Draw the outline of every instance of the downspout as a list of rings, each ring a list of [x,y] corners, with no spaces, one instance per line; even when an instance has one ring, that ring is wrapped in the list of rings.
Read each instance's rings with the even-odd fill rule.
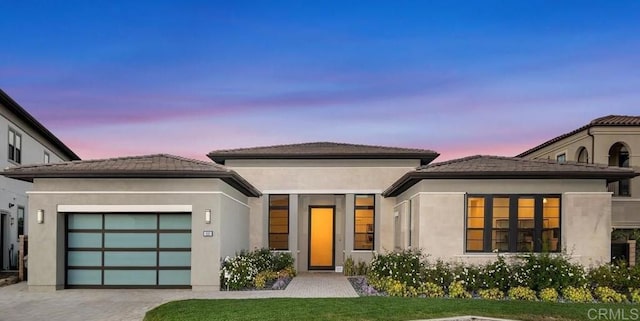
[[[595,156],[595,138],[593,134],[591,132],[591,127],[589,127],[588,130],[587,134],[591,137],[591,145],[592,149],[591,158],[591,163],[594,164]],[[588,160],[587,161],[588,163]]]

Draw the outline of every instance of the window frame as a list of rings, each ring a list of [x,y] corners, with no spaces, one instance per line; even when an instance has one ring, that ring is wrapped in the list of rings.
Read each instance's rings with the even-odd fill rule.
[[[290,248],[290,242],[289,238],[290,234],[290,194],[269,194],[268,199],[268,239],[267,241],[269,250],[284,251],[288,251]],[[286,217],[287,221],[286,225],[287,233],[279,233],[271,232],[271,219],[272,221],[271,215],[272,210],[285,210],[287,214]],[[276,248],[271,245],[271,234],[276,235],[286,235],[287,240],[287,244],[286,248]],[[271,206],[271,200],[273,196],[287,196],[287,206]]]
[[[353,215],[354,219],[353,230],[353,251],[374,251],[376,242],[375,241],[375,234],[376,226],[375,222],[376,214],[376,199],[375,194],[354,194],[354,211]],[[356,225],[356,212],[359,210],[372,210],[372,228],[370,232],[357,232]],[[356,244],[356,236],[363,234],[369,236],[370,234],[371,242],[371,248],[357,247]],[[373,205],[363,205],[357,206],[357,200],[358,196],[366,196],[370,197],[373,201]]]
[[[45,164],[49,164],[50,162],[50,154],[46,151],[44,151],[43,158],[43,163]]]
[[[21,164],[22,156],[22,135],[16,130],[10,127],[8,129],[8,160],[13,163]],[[16,143],[19,141],[19,144]]]
[[[24,231],[25,215],[26,214],[25,210],[25,206],[19,205],[18,204],[16,212],[17,222],[16,226],[17,230],[17,236],[24,235]]]
[[[557,245],[555,250],[546,250],[543,252],[556,253],[561,252],[562,228],[562,194],[467,194],[465,198],[464,250],[465,253],[490,253],[495,251],[492,247],[493,241],[493,220],[494,198],[500,198],[509,197],[509,205],[508,251],[501,253],[542,253],[544,248],[542,237],[543,230],[554,230],[551,228],[544,228],[544,204],[543,200],[546,198],[558,198],[558,226]],[[519,208],[518,201],[522,198],[534,198],[534,209],[533,248],[529,251],[518,251],[518,234],[520,229],[518,225],[518,216]],[[483,233],[483,245],[481,251],[468,250],[468,231],[471,229],[478,230],[478,228],[468,228],[469,203],[468,202],[469,198],[484,198],[484,225],[482,229]]]
[[[564,152],[556,154],[556,162],[559,163],[566,163],[567,161],[566,152]]]

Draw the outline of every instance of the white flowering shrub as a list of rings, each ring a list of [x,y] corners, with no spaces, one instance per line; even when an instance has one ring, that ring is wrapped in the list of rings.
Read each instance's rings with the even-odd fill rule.
[[[521,258],[522,263],[518,264],[513,267],[513,282],[512,286],[525,286],[536,291],[540,291],[546,288],[552,288],[560,291],[568,286],[577,287],[581,287],[587,283],[586,273],[584,268],[579,264],[571,262],[568,256],[563,254],[555,254],[544,253],[540,254],[530,254],[526,255]]]
[[[421,274],[425,266],[423,254],[418,250],[404,250],[375,255],[371,262],[368,274],[369,278],[380,280],[388,277],[405,285],[416,288],[422,283],[421,278]]]
[[[294,260],[290,253],[278,252],[272,252],[268,249],[257,249],[251,252],[242,251],[234,257],[225,257],[221,262],[220,277],[222,289],[237,290],[249,288],[255,285],[258,288],[263,288],[266,282],[275,278],[280,279],[289,279],[295,276],[296,272],[293,266]],[[256,277],[260,274],[260,278],[256,284]]]
[[[231,290],[239,290],[251,286],[255,277],[259,272],[253,259],[247,255],[242,253],[234,257],[226,257],[221,264],[221,283],[224,288]]]

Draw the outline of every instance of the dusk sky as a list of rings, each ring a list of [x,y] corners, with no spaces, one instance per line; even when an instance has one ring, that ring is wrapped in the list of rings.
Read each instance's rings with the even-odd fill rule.
[[[476,154],[513,155],[608,114],[640,115],[640,1],[166,1],[0,1],[2,45],[0,51],[0,87],[52,131],[83,159],[162,153],[205,159],[209,150],[316,141],[329,141],[431,149],[442,153],[441,160]]]

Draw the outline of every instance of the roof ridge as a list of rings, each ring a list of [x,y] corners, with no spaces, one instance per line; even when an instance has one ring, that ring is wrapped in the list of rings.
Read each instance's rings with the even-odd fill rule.
[[[328,144],[340,146],[348,146],[382,148],[389,149],[406,150],[410,150],[418,152],[434,152],[434,151],[427,149],[411,147],[405,147],[387,146],[375,144],[348,143],[344,142],[319,141],[311,141],[307,142],[293,143],[283,144],[279,144],[258,146],[228,149],[215,150],[209,153],[234,152],[236,152],[257,149],[270,148],[293,147],[296,146],[304,146],[324,144]]]

